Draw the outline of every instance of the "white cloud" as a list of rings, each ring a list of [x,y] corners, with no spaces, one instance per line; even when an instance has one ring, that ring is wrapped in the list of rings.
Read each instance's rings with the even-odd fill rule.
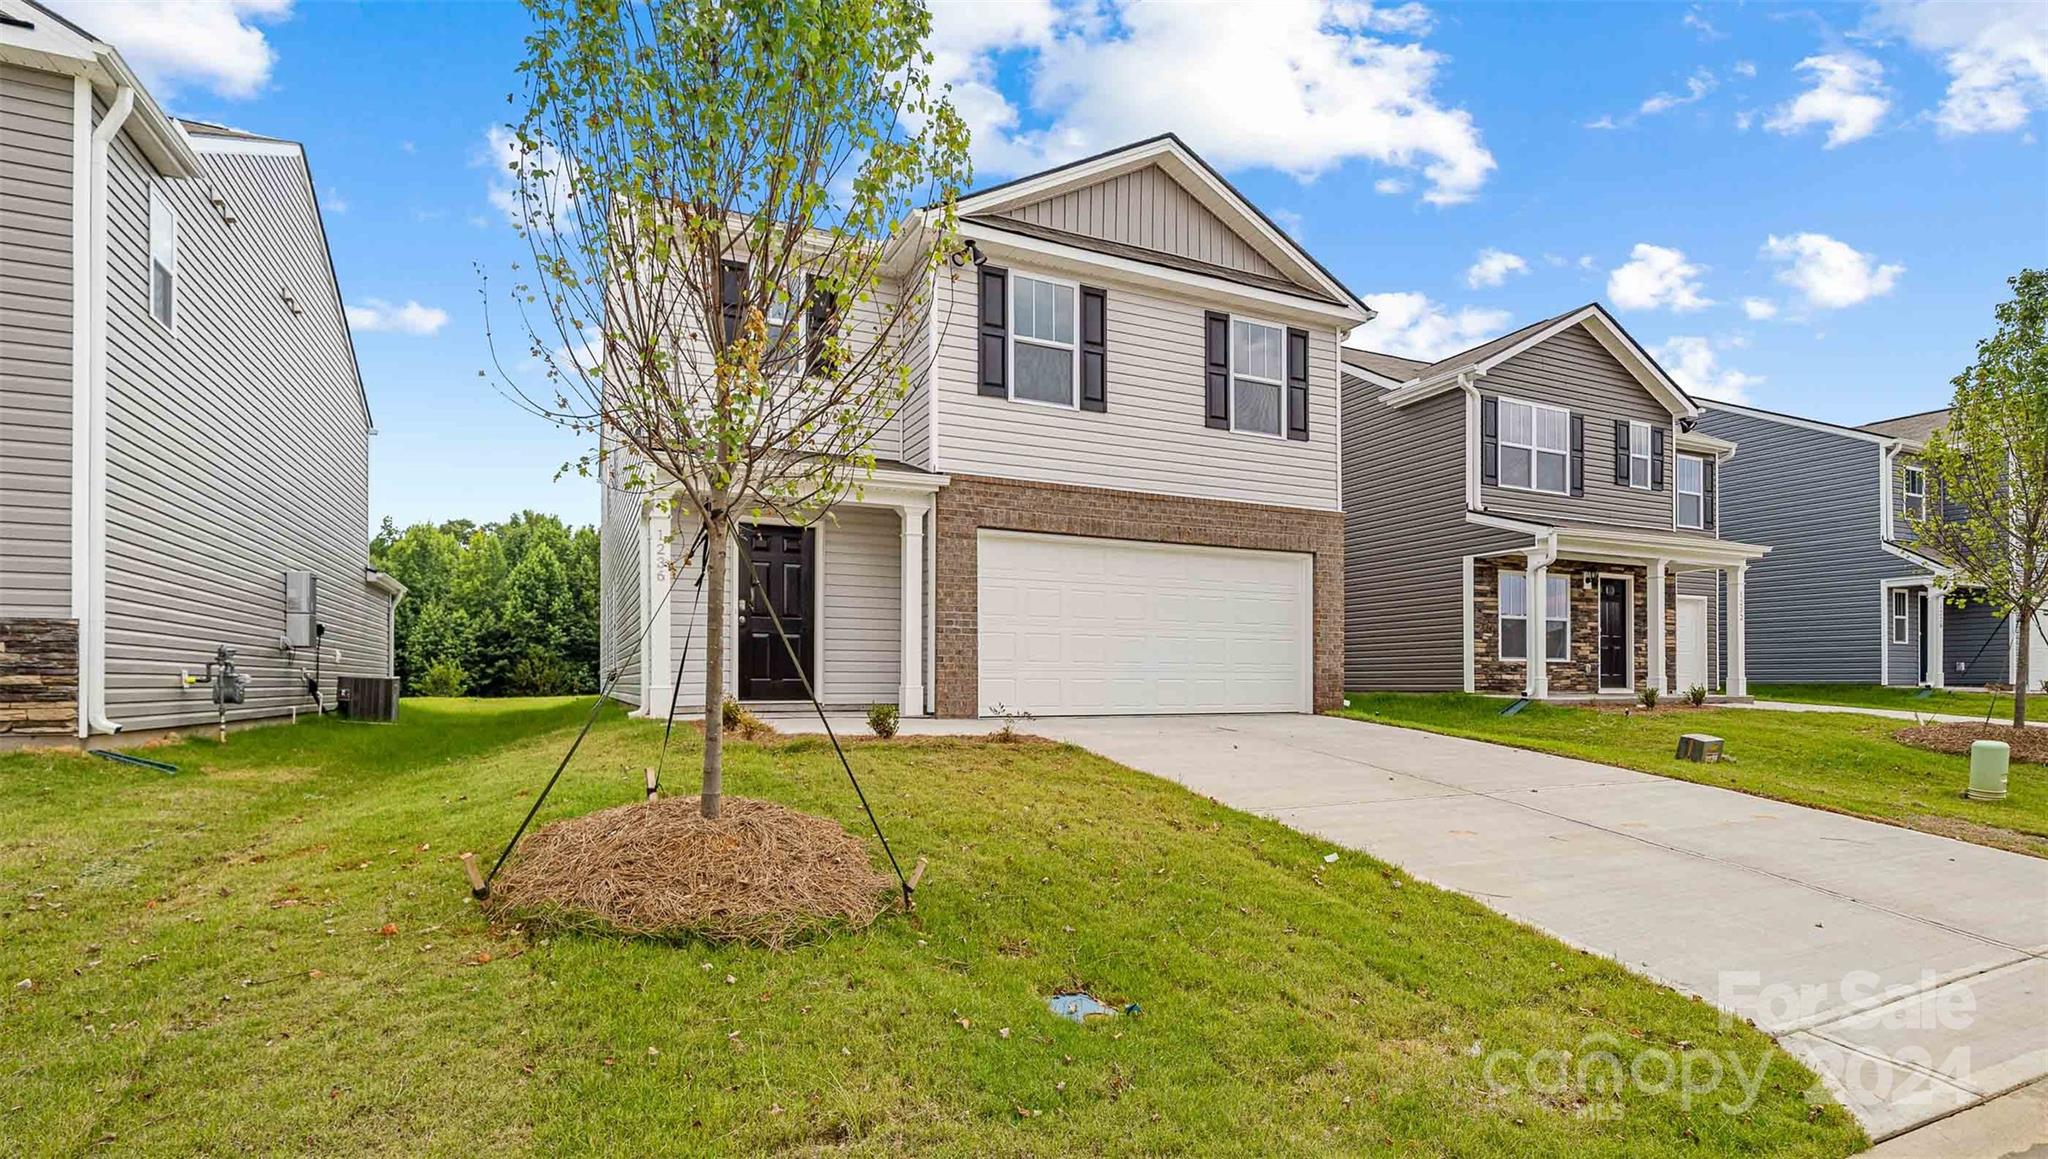
[[[1753,78],[1757,75],[1757,67],[1753,61],[1743,60],[1735,63],[1732,67],[1733,73],[1738,77],[1746,79]]]
[[[1503,285],[1511,274],[1527,273],[1528,267],[1526,260],[1515,254],[1492,248],[1488,248],[1481,251],[1473,265],[1466,272],[1466,281],[1470,288],[1495,287]]]
[[[1469,113],[1443,104],[1433,92],[1443,55],[1389,36],[1419,36],[1429,27],[1428,9],[1416,4],[1379,8],[1349,0],[1288,0],[1264,4],[1129,3],[1104,11],[1090,0],[1010,0],[1001,4],[955,0],[934,5],[933,75],[952,86],[953,101],[973,132],[976,169],[986,175],[1028,171],[1171,129],[1221,168],[1267,167],[1306,182],[1353,159],[1418,173],[1427,183],[1423,200],[1447,205],[1474,198],[1496,165]],[[1030,77],[1024,108],[1012,103],[998,88],[998,69]]]
[[[1808,305],[1819,308],[1845,308],[1891,292],[1905,268],[1899,264],[1878,264],[1874,257],[1826,235],[1809,232],[1782,237],[1770,235],[1761,252],[1781,264],[1778,280],[1798,290]]]
[[[1291,237],[1298,241],[1303,240],[1304,234],[1305,220],[1299,212],[1282,208],[1268,210],[1268,215]]]
[[[515,227],[526,224],[527,208],[524,204],[519,174],[536,174],[531,191],[537,201],[531,208],[535,225],[546,229],[551,221],[565,231],[576,227],[572,188],[564,162],[552,147],[543,142],[536,153],[524,150],[513,130],[500,124],[487,129],[482,147],[472,155],[471,164],[488,170],[487,199]]]
[[[1763,382],[1764,378],[1722,365],[1713,344],[1705,336],[1680,336],[1671,337],[1654,352],[1660,364],[1688,393],[1738,403],[1749,402],[1748,388]],[[1725,347],[1739,344],[1724,342]]]
[[[1743,132],[1747,131],[1753,126],[1757,113],[1753,110],[1740,110],[1735,114],[1734,123],[1737,130]]]
[[[1774,318],[1778,312],[1778,306],[1768,299],[1749,297],[1742,300],[1742,308],[1746,317],[1753,321],[1762,321]]]
[[[195,84],[223,97],[246,98],[258,94],[268,82],[276,56],[258,23],[279,21],[289,17],[293,0],[127,0],[121,3],[93,3],[86,0],[62,0],[54,6],[100,39],[114,46],[161,100],[170,97],[182,84]]]
[[[1699,5],[1692,5],[1682,20],[1682,26],[1693,30],[1700,41],[1707,42],[1725,38],[1726,34],[1722,33],[1713,25]]]
[[[350,203],[336,188],[330,186],[326,193],[323,206],[326,211],[337,214],[345,214],[349,211]]]
[[[2032,113],[2048,107],[2048,19],[2034,0],[1979,0],[1973,3],[1930,3],[1913,0],[1881,0],[1875,21],[1882,30],[1898,32],[1920,50],[1940,55],[1951,82],[1934,120],[1943,131],[1953,133],[2008,132],[2023,129]]]
[[[1597,118],[1584,123],[1582,127],[1591,130],[1612,130],[1621,127],[1611,114],[1604,114]]]
[[[362,332],[389,332],[428,337],[441,329],[449,319],[443,309],[423,305],[414,300],[408,300],[402,304],[394,304],[381,299],[369,298],[361,305],[345,306],[346,319],[354,330]]]
[[[1408,186],[1406,182],[1398,178],[1389,178],[1378,179],[1374,184],[1375,191],[1384,195],[1397,195],[1407,192]]]
[[[1828,125],[1825,147],[1832,148],[1861,139],[1874,131],[1889,109],[1890,100],[1882,80],[1882,67],[1872,58],[1847,50],[1838,53],[1814,55],[1801,60],[1796,68],[1811,79],[1813,87],[1775,109],[1765,123],[1767,130],[1790,135],[1814,125]]]
[[[1638,242],[1633,248],[1628,262],[1610,272],[1607,288],[1608,296],[1618,308],[1626,310],[1667,308],[1677,312],[1696,310],[1712,305],[1712,301],[1704,297],[1698,280],[1706,268],[1689,262],[1680,250]]]
[[[1672,109],[1697,102],[1713,91],[1718,82],[1710,70],[1700,69],[1687,79],[1685,95],[1681,96],[1662,91],[1642,102],[1638,111],[1643,115],[1657,115]]]
[[[1501,334],[1509,328],[1510,314],[1503,310],[1469,307],[1450,309],[1418,292],[1391,292],[1366,294],[1363,299],[1377,312],[1376,318],[1352,331],[1345,344],[1426,361],[1435,361]]]

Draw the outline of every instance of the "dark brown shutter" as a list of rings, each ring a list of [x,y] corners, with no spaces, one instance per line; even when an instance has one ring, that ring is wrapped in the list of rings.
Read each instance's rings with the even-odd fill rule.
[[[806,331],[805,374],[816,374],[831,369],[825,366],[826,343],[837,328],[836,295],[818,286],[816,278],[810,278],[807,283],[808,313]]]
[[[743,301],[746,294],[748,266],[745,262],[728,260],[721,263],[720,293],[718,306],[722,323],[724,344],[731,344],[740,334]]]
[[[1483,396],[1481,400],[1481,428],[1482,441],[1481,462],[1482,482],[1487,485],[1497,485],[1499,474],[1498,399],[1492,396]]]
[[[1006,346],[1007,342],[1007,270],[983,264],[979,270],[979,393],[985,396],[1008,397]]]
[[[1571,495],[1575,497],[1582,497],[1585,492],[1585,426],[1583,416],[1573,413],[1570,417],[1570,429],[1571,451],[1569,480]]]
[[[1099,288],[1083,286],[1080,290],[1080,357],[1081,371],[1080,408],[1085,411],[1106,412],[1106,292]]]
[[[1309,353],[1308,334],[1305,330],[1289,328],[1286,333],[1286,437],[1296,441],[1306,441],[1309,436],[1309,398],[1308,375]]]
[[[1631,482],[1630,458],[1631,446],[1631,426],[1626,420],[1617,420],[1614,425],[1615,439],[1614,481],[1621,486],[1628,486]]]
[[[1230,424],[1229,377],[1229,317],[1225,314],[1208,311],[1205,315],[1205,385],[1206,425],[1211,428],[1228,428]]]
[[[1710,459],[1702,459],[1702,522],[1705,529],[1712,530],[1717,527],[1716,511],[1717,465],[1715,461]]]
[[[1665,466],[1666,430],[1662,427],[1652,427],[1652,456],[1651,473],[1652,489],[1662,491],[1665,486]]]

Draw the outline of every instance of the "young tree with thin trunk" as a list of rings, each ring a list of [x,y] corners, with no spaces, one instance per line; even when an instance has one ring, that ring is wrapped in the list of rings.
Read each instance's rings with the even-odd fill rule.
[[[872,473],[871,440],[895,413],[923,347],[917,328],[936,268],[957,246],[952,204],[968,177],[967,130],[929,76],[929,12],[915,0],[526,0],[534,25],[523,64],[524,102],[508,167],[517,184],[517,221],[533,255],[512,294],[545,389],[512,388],[526,407],[596,443],[572,468],[660,504],[670,495],[706,532],[703,815],[717,818],[722,790],[721,714],[728,607],[727,557],[737,528],[765,513],[807,524]]]
[[[1993,336],[1979,342],[1977,362],[1953,380],[1954,396],[1946,427],[1929,437],[1923,458],[1937,489],[1923,516],[1911,521],[1919,540],[1953,565],[1955,582],[1982,590],[1985,602],[1999,615],[2015,617],[2016,630],[2028,634],[2042,630],[2040,616],[2048,601],[2048,271],[2028,269],[2008,280],[2015,296],[1995,309],[1998,327]],[[2013,724],[2026,724],[2029,686],[2048,674],[2031,673],[2029,639],[2017,640]]]

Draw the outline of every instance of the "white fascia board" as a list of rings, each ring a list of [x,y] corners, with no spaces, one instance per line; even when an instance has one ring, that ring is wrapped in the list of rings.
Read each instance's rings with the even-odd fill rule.
[[[133,114],[123,126],[123,132],[132,138],[160,175],[169,178],[189,178],[202,175],[201,163],[186,133],[162,109],[115,49],[107,45],[99,45],[95,83],[112,91],[122,87],[132,88],[136,94]]]
[[[1730,566],[1754,561],[1768,554],[1770,546],[1620,528],[1560,528],[1556,531],[1560,552],[1574,556],[1582,552],[1642,559],[1658,558],[1687,564]]]
[[[1388,391],[1398,390],[1405,385],[1404,380],[1396,380],[1379,373],[1352,363],[1342,361],[1340,344],[1340,361],[1342,372],[1357,378],[1369,385],[1376,386]]]
[[[303,147],[297,142],[188,133],[187,138],[196,153],[214,155],[245,155],[304,158]]]
[[[1488,371],[1572,327],[1580,324],[1672,414],[1681,417],[1697,417],[1701,408],[1639,351],[1634,341],[1616,327],[1596,305],[1588,305],[1487,358],[1458,366],[1407,384],[1383,399],[1386,404],[1397,408],[1427,399],[1457,385],[1460,375],[1471,374],[1482,376]]]
[[[1539,538],[1551,534],[1554,529],[1547,525],[1476,511],[1468,510],[1465,515],[1465,521],[1472,525],[1526,534]]]
[[[1021,256],[1023,260],[1082,274],[1097,270],[1110,272],[1125,280],[1184,294],[1191,292],[1218,303],[1263,311],[1288,321],[1343,329],[1366,320],[1364,313],[1352,307],[1248,285],[1221,278],[1181,270],[962,221],[961,237],[975,241],[991,259]]]
[[[409,590],[404,584],[389,574],[374,568],[367,568],[364,579],[366,586],[390,596],[396,601],[403,599]]]
[[[1732,441],[1715,437],[1696,431],[1679,431],[1676,437],[1676,449],[1681,452],[1710,454],[1724,460],[1731,460],[1736,456],[1737,444]]]
[[[1880,542],[1881,548],[1888,553],[1912,563],[1921,568],[1930,575],[1944,579],[1950,579],[1954,574],[1953,568],[1938,562],[1930,558],[1903,548],[1888,540]]]

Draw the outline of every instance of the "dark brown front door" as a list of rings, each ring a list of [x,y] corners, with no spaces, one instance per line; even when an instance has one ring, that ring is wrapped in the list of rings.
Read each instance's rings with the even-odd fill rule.
[[[1628,591],[1626,580],[1603,578],[1599,582],[1600,597],[1599,610],[1599,687],[1603,689],[1628,689],[1627,650]]]
[[[806,698],[805,677],[813,671],[811,628],[811,563],[815,539],[807,529],[763,525],[742,527],[740,569],[742,589],[738,594],[739,689],[742,700],[797,700]],[[789,645],[776,635],[777,619]]]

